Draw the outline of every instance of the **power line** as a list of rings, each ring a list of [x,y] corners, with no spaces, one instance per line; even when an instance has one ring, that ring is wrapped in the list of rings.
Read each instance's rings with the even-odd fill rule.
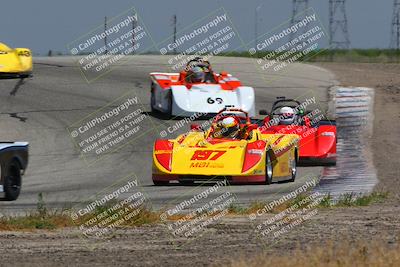
[[[176,43],[177,27],[177,18],[176,14],[172,16],[174,17],[172,19],[173,27],[173,43]],[[174,54],[177,54],[177,50],[175,45],[174,47],[175,47],[173,51],[174,51]]]
[[[104,39],[105,47],[105,54],[108,54],[107,38],[107,35],[106,33]],[[107,30],[107,16],[105,16],[104,25],[104,32],[105,34]]]
[[[259,22],[258,15],[259,11],[261,8],[263,4],[262,2],[261,4],[256,7],[255,10],[255,23],[254,36],[255,34],[254,43],[254,47],[257,47],[258,31],[258,20]]]
[[[350,45],[349,33],[348,32],[347,19],[345,5],[346,0],[329,0],[329,31],[330,35],[329,44],[331,49],[349,49]]]
[[[302,21],[307,15],[308,10],[309,2],[308,0],[293,0],[292,11],[291,26],[292,26]],[[291,41],[295,38],[294,33],[291,33],[289,37],[289,40]],[[307,26],[304,27],[303,32],[306,32],[308,29],[308,23]]]
[[[394,0],[393,9],[393,13],[391,27],[391,37],[390,48],[394,48],[398,50],[400,49],[400,0]]]
[[[137,22],[135,18],[132,22],[132,54],[135,54],[135,30]],[[136,14],[134,13],[133,13],[133,14],[134,19]]]

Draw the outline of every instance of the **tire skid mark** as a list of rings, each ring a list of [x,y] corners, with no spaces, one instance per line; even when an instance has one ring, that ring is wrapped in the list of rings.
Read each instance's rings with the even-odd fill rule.
[[[337,146],[337,166],[325,167],[322,173],[319,185],[314,190],[322,194],[329,194],[334,198],[346,193],[359,193],[364,194],[370,192],[378,182],[377,173],[372,160],[372,152],[369,139],[372,136],[374,89],[359,87],[354,88],[340,87],[333,87],[330,91],[330,96],[333,103],[333,107],[330,111],[331,115],[336,118],[338,139]]]

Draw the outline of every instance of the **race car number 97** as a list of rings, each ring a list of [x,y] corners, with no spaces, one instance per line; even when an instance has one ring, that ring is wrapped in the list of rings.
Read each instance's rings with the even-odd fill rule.
[[[215,101],[213,98],[209,97],[207,100],[207,103],[212,104],[216,103],[221,104],[223,103],[223,99],[218,97],[216,99],[215,97]]]

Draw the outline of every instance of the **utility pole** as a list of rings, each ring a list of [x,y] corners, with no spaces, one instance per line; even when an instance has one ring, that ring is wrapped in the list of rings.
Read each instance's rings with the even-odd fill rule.
[[[293,0],[292,12],[291,25],[292,26],[301,21],[306,17],[308,12],[307,12],[309,4],[309,1],[307,0]],[[295,34],[293,33],[291,33],[289,37],[289,41],[292,41],[294,38]],[[304,34],[308,29],[308,25],[304,27],[303,32]],[[299,15],[302,14],[301,16]]]
[[[135,30],[137,23],[136,19],[135,19],[132,22],[132,55],[135,54],[135,49],[134,51],[135,43]],[[135,18],[135,12],[134,14],[133,12],[133,17]]]
[[[347,24],[347,19],[345,7],[345,0],[329,0],[329,32],[330,36],[329,43],[331,49],[350,49],[350,42]]]
[[[174,15],[173,16],[172,20],[173,24],[173,42],[176,43],[177,26],[177,18],[176,14]],[[175,55],[176,53],[177,55],[177,51],[176,46],[173,51]]]
[[[107,38],[107,33],[106,35],[107,27],[107,16],[105,16],[104,25],[104,31],[105,35],[104,39],[105,47],[105,54],[108,54]]]
[[[257,46],[258,32],[258,13],[261,8],[263,4],[262,2],[260,5],[255,8],[255,28],[254,28],[255,30],[254,35],[255,33],[254,42],[254,46],[255,50]]]
[[[391,37],[390,48],[396,49],[399,50],[400,48],[400,0],[394,0],[393,9],[393,13],[391,27]]]

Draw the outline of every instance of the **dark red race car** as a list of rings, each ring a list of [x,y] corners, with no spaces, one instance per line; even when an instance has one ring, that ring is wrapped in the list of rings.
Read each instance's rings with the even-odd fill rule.
[[[262,133],[271,133],[296,134],[300,136],[299,155],[300,159],[299,163],[315,165],[336,165],[336,146],[337,140],[336,121],[332,120],[326,120],[324,115],[321,111],[317,109],[310,112],[305,111],[305,105],[296,100],[283,97],[278,97],[273,105],[270,114],[265,110],[260,110],[259,115],[267,115],[260,124],[260,129]]]

